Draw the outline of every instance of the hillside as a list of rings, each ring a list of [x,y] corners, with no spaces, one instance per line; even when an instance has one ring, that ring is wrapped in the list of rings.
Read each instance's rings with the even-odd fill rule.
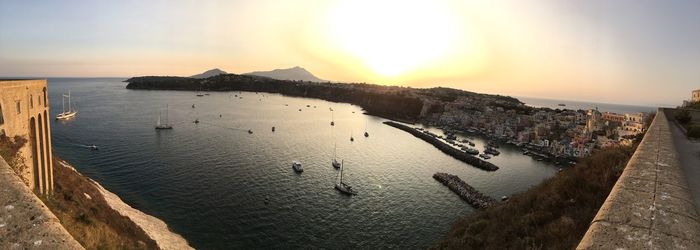
[[[304,68],[296,66],[296,67],[285,69],[277,69],[270,71],[257,71],[243,74],[246,75],[251,75],[258,76],[267,77],[279,80],[305,81],[316,82],[324,82],[324,80],[318,78]]]

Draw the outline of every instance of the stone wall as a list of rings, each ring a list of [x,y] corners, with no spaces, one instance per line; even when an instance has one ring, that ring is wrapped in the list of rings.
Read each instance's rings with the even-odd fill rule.
[[[63,228],[58,219],[43,203],[19,178],[10,168],[4,159],[0,156],[0,249],[82,249],[82,246]]]
[[[587,232],[577,248],[582,249],[700,249],[700,220],[679,162],[677,152],[673,143],[669,123],[664,112],[660,110],[639,146],[627,165],[623,173],[593,220]]]
[[[11,138],[17,136],[24,138],[28,141],[19,151],[26,167],[18,174],[30,188],[44,194],[49,193],[53,190],[53,173],[51,145],[50,117],[47,92],[47,80],[0,80],[0,133]]]

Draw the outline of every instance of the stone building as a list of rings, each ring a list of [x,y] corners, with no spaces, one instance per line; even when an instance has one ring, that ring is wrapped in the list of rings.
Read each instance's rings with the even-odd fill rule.
[[[17,136],[24,138],[26,142],[19,152],[26,167],[19,175],[21,179],[25,180],[31,189],[43,194],[50,194],[53,190],[53,170],[50,122],[46,80],[0,80],[0,136],[6,136],[10,138]]]
[[[691,101],[694,102],[700,102],[700,89],[696,89],[698,90],[693,90],[692,93]]]

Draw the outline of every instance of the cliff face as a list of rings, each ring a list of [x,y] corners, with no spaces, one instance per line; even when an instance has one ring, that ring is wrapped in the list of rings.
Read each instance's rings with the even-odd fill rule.
[[[345,102],[360,106],[370,114],[387,117],[388,118],[413,122],[418,120],[423,104],[421,98],[412,94],[407,88],[382,86],[365,84],[351,84],[319,83],[295,81],[278,80],[264,77],[244,75],[227,74],[203,79],[199,79],[180,77],[157,77],[153,76],[143,77],[136,77],[126,80],[128,89],[171,90],[232,91],[246,91],[276,93],[290,96],[316,98],[336,102]]]

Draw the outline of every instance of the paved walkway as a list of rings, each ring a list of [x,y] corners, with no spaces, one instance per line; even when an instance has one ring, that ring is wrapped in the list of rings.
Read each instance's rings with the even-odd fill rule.
[[[694,200],[696,209],[700,213],[700,187],[700,140],[689,140],[675,122],[672,121],[672,116],[666,115],[672,125],[671,124],[671,129],[674,145],[678,154],[679,160],[681,164],[681,167],[685,174],[687,180],[689,191]]]

